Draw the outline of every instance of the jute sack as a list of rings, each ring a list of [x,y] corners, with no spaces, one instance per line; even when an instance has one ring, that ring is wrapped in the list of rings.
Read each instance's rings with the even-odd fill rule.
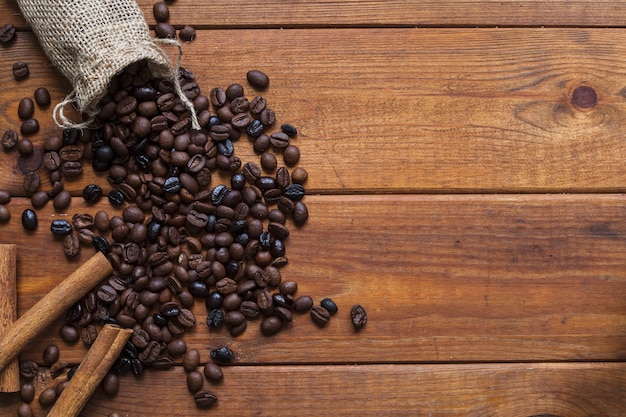
[[[182,93],[177,74],[182,52],[178,43],[174,40],[157,40],[163,43],[176,44],[179,48],[179,62],[175,68],[167,55],[150,35],[148,26],[135,0],[16,0],[24,17],[36,35],[43,49],[50,60],[72,84],[73,90],[54,110],[54,118],[57,125],[64,127],[89,127],[98,112],[97,104],[105,94],[112,78],[130,64],[142,60],[146,60],[154,77],[173,79],[182,102],[192,111],[192,121],[196,120],[193,106]],[[88,117],[83,123],[73,123],[64,116],[63,108],[70,103],[79,111]]]

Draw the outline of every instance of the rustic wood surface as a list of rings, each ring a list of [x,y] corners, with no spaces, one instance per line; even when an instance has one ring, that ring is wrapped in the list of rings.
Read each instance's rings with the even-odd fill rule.
[[[184,45],[183,65],[195,73],[203,90],[245,81],[246,70],[258,68],[270,75],[272,85],[263,93],[281,121],[297,125],[302,167],[309,171],[306,199],[311,218],[304,227],[292,229],[287,249],[290,262],[282,275],[299,283],[298,294],[334,298],[340,310],[325,329],[318,329],[307,315],[297,315],[290,328],[273,337],[262,337],[256,321],[238,338],[202,326],[207,311],[199,301],[194,309],[200,324],[184,337],[189,347],[198,349],[206,363],[211,348],[227,344],[238,353],[236,365],[224,368],[225,380],[219,385],[204,384],[220,396],[216,407],[207,412],[194,407],[181,367],[122,378],[120,395],[109,399],[100,389],[89,402],[81,416],[107,416],[115,410],[123,415],[235,416],[351,415],[540,416],[626,416],[626,269],[626,196],[626,140],[626,33],[622,27],[626,1],[428,1],[274,1],[268,2],[216,1],[209,4],[180,0],[170,4],[172,24],[193,24],[199,29],[196,41]],[[17,244],[18,314],[23,314],[94,252],[84,248],[78,258],[69,262],[46,226],[54,219],[102,209],[117,213],[107,202],[88,207],[79,196],[85,183],[107,181],[88,170],[78,179],[65,184],[75,197],[66,212],[56,212],[50,204],[39,211],[40,229],[25,234],[18,218],[31,203],[22,188],[24,162],[14,153],[0,152],[0,189],[12,191],[11,222],[0,226],[0,242]],[[0,131],[18,127],[17,102],[44,85],[57,103],[72,89],[47,60],[12,0],[0,0],[0,25],[12,21],[19,29],[16,42],[0,49]],[[87,352],[83,344],[65,345],[58,336],[62,316],[22,352],[21,359],[41,361],[42,350],[51,341],[62,347],[61,359],[78,364]],[[35,110],[43,129],[31,139],[39,146],[47,135],[58,134],[49,109]],[[366,307],[370,321],[360,332],[353,331],[348,311],[355,302]],[[32,75],[17,83],[10,72],[13,61],[28,61]],[[15,415],[18,396],[0,393],[0,413]],[[590,106],[574,99],[574,91],[581,86],[592,88],[598,100]],[[37,379],[38,391],[55,383],[44,367]],[[244,161],[258,159],[243,140],[236,150]],[[152,1],[139,1],[150,24]],[[36,416],[46,415],[34,401]]]

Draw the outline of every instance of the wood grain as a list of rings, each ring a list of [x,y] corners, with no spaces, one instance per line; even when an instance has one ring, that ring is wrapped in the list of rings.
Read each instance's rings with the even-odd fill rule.
[[[282,122],[292,123],[301,130],[295,142],[301,149],[301,166],[314,170],[307,185],[312,193],[517,192],[623,192],[626,176],[621,163],[626,157],[626,146],[621,134],[626,106],[624,98],[626,41],[622,30],[473,29],[323,29],[315,30],[267,30],[262,44],[257,43],[258,31],[239,30],[234,38],[229,31],[211,31],[211,35],[185,46],[184,65],[194,72],[205,91],[234,82],[245,83],[245,71],[258,67],[271,75],[272,85],[264,94]],[[17,102],[40,85],[48,85],[56,102],[69,90],[41,55],[33,39],[23,36],[14,47],[2,51],[8,64],[22,56],[31,56],[32,77],[17,84],[7,71],[0,72],[0,125],[18,128]],[[0,159],[2,186],[20,195],[22,180],[14,154],[1,154]],[[571,104],[572,92],[581,85],[593,87],[599,100],[592,108],[579,108]],[[45,135],[58,134],[47,110],[37,111],[43,130],[33,138],[39,144]],[[239,142],[237,151],[244,161],[257,159],[246,140]],[[87,169],[82,178],[67,185],[76,192],[95,178]],[[305,53],[292,45],[306,45]]]
[[[185,338],[188,346],[204,350],[229,343],[239,354],[241,363],[413,362],[550,360],[620,360],[626,357],[625,308],[626,277],[623,266],[626,217],[623,195],[396,196],[307,196],[311,221],[301,229],[293,229],[286,244],[290,263],[283,271],[283,278],[299,282],[299,294],[309,294],[318,302],[326,296],[336,300],[341,310],[326,328],[317,330],[308,316],[298,316],[285,332],[271,338],[261,338],[258,321],[253,321],[244,335],[232,340],[225,330],[209,332],[205,324],[206,306],[199,300],[194,309],[198,324]],[[17,241],[20,306],[21,313],[59,281],[68,266],[59,241],[54,241],[47,226],[57,215],[49,206],[40,211],[40,228],[32,235],[22,234],[17,220],[19,211],[29,203],[17,198],[10,204],[15,220],[3,228],[2,238]],[[46,343],[59,341],[58,334],[59,320],[21,356],[38,360]],[[353,332],[348,309],[358,302],[369,312],[369,321],[363,332]],[[85,351],[80,343],[66,349],[66,360],[79,361]],[[93,212],[107,206],[85,207],[77,200],[68,213]],[[41,269],[38,259],[49,258],[49,266]],[[89,256],[91,248],[83,248],[80,256]]]
[[[13,244],[2,244],[0,247],[0,294],[2,298],[2,305],[0,305],[0,335],[17,320],[17,290],[16,267],[16,246]],[[17,358],[13,358],[15,359],[0,369],[0,393],[15,392],[19,391],[20,385],[19,364]]]
[[[619,416],[626,413],[626,402],[621,394],[626,387],[623,363],[548,364],[522,363],[518,364],[400,365],[338,365],[326,367],[314,366],[233,366],[224,368],[224,382],[219,385],[205,384],[204,388],[216,393],[218,401],[214,408],[206,411],[196,408],[185,386],[185,376],[181,366],[167,372],[149,371],[139,380],[127,374],[121,378],[119,395],[111,400],[99,389],[84,410],[84,416],[105,417],[112,412],[133,415],[134,410],[142,410],[141,415],[173,415],[190,417],[212,415],[267,416],[287,416],[309,414],[352,416],[399,416],[416,415],[473,417],[566,416],[570,417]],[[55,381],[45,380],[38,387],[53,386]],[[38,404],[33,404],[37,415],[41,415]]]

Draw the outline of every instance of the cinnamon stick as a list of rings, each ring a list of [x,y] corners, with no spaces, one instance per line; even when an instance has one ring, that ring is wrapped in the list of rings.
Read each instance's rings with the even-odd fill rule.
[[[132,334],[132,329],[124,329],[118,326],[106,324],[100,332],[73,376],[49,412],[47,417],[74,417],[78,415],[120,354]]]
[[[74,272],[55,287],[9,327],[0,334],[0,370],[4,369],[20,352],[31,340],[76,302],[84,296],[103,279],[112,273],[112,267],[108,260],[101,252],[97,252]]]
[[[16,245],[12,244],[2,244],[0,247],[0,298],[3,300],[0,304],[0,333],[8,328],[17,318],[17,294],[16,271]],[[19,371],[19,364],[17,359],[12,359],[4,369],[0,370],[0,392],[16,392],[20,390]]]

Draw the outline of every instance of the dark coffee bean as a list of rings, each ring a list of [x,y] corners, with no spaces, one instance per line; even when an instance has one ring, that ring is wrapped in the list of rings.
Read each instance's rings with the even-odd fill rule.
[[[41,107],[44,108],[48,107],[51,103],[51,97],[49,92],[46,88],[42,87],[40,87],[35,90],[34,95],[35,102]]]
[[[2,138],[2,145],[5,151],[11,150],[15,147],[19,140],[17,132],[13,130],[6,130],[3,135]]]
[[[210,355],[213,361],[218,364],[232,364],[235,360],[235,355],[233,351],[226,346],[221,347],[217,348],[210,351]]]
[[[108,397],[113,397],[117,395],[119,391],[119,379],[117,375],[113,372],[108,372],[104,377],[101,383],[102,390]]]
[[[61,327],[60,331],[60,335],[63,340],[64,341],[69,344],[75,343],[80,337],[76,327],[73,326],[69,324],[66,324]]]
[[[283,132],[275,132],[270,135],[270,141],[271,145],[278,149],[285,149],[290,143],[290,139],[288,135]]]
[[[219,365],[212,362],[207,362],[203,369],[204,375],[209,382],[214,383],[220,383],[223,379],[223,371]]]
[[[300,153],[299,148],[291,144],[289,145],[283,149],[283,157],[284,161],[287,166],[292,166],[296,165],[299,161],[300,157]]]
[[[20,417],[32,417],[35,415],[34,414],[29,404],[28,404],[24,402],[18,405],[17,410],[17,416]]]
[[[173,176],[172,177],[168,177],[165,181],[163,185],[163,189],[165,192],[172,193],[177,193],[181,190],[182,186],[179,177]]]
[[[29,74],[29,69],[28,64],[22,61],[18,61],[13,64],[12,69],[13,74],[15,79],[22,79],[28,76]]]
[[[65,162],[64,162],[61,169],[64,176],[69,177],[77,177],[81,175],[82,171],[82,166],[81,162],[77,161],[67,161]]]
[[[320,303],[320,305],[324,308],[332,315],[336,314],[338,310],[338,308],[336,304],[332,299],[328,298],[324,298]]]
[[[31,402],[34,398],[36,392],[35,388],[33,384],[29,382],[26,382],[21,385],[19,393],[20,397],[21,400],[27,403]]]
[[[28,98],[22,98],[18,105],[18,117],[23,120],[29,119],[33,117],[35,107],[32,99]]]
[[[223,304],[224,296],[220,293],[217,291],[212,291],[208,296],[206,299],[205,304],[206,302],[206,307],[208,310],[217,309],[221,308]]]
[[[80,130],[78,129],[74,129],[68,128],[70,129],[64,129],[62,134],[63,144],[67,146],[68,145],[74,145],[79,141],[80,135]]]
[[[261,323],[261,329],[262,333],[266,336],[270,336],[275,334],[279,332],[282,328],[283,322],[281,319],[274,315],[266,316]]]
[[[300,226],[307,222],[308,216],[308,210],[306,206],[301,200],[295,203],[294,209],[292,214],[293,220],[296,226]]]
[[[93,240],[93,245],[96,250],[101,252],[106,255],[110,252],[110,245],[106,238],[102,236],[95,236]]]
[[[204,281],[193,281],[188,284],[188,289],[191,294],[195,297],[200,298],[205,298],[208,296],[209,292],[206,283],[202,282]]]
[[[190,392],[195,393],[201,390],[203,386],[204,380],[203,374],[195,370],[193,370],[187,374],[187,387]]]
[[[27,193],[31,194],[37,191],[41,184],[41,181],[38,172],[27,172],[24,177],[23,186],[24,189]]]
[[[190,42],[194,40],[196,36],[196,29],[189,25],[185,25],[179,32],[179,37],[182,41],[186,42]]]
[[[195,403],[198,408],[206,409],[212,407],[217,401],[217,396],[212,392],[207,390],[203,390],[198,392],[194,394],[194,399]]]
[[[298,201],[302,199],[305,195],[305,191],[304,187],[300,184],[292,184],[286,187],[285,186],[284,193],[283,191],[284,196],[294,201]]]
[[[257,70],[252,70],[247,72],[246,76],[247,80],[250,84],[250,85],[259,90],[265,90],[269,85],[269,77],[261,71]]]
[[[28,380],[33,379],[37,375],[39,368],[36,362],[31,360],[27,360],[20,363],[19,368],[20,375],[24,378]]]
[[[224,314],[222,310],[218,308],[209,311],[207,315],[206,322],[206,323],[209,328],[214,327],[216,328],[222,326],[224,318]]]
[[[185,371],[188,372],[196,371],[200,363],[200,355],[197,349],[189,349],[184,353],[182,362]]]
[[[67,235],[71,233],[73,229],[72,225],[68,221],[61,219],[57,219],[52,221],[50,229],[53,234],[57,236],[63,236]]]
[[[254,119],[248,126],[246,129],[246,133],[251,137],[253,138],[257,138],[261,136],[264,132],[264,123],[262,123],[262,121],[258,119]],[[268,110],[265,110],[262,114],[266,111]]]
[[[161,1],[159,2],[154,3],[153,8],[153,14],[157,22],[166,22],[169,20],[170,14],[169,9],[166,3],[165,3]]]
[[[122,205],[124,202],[124,197],[122,193],[118,190],[112,190],[108,195],[108,199],[110,203],[114,206],[118,207]]]
[[[18,153],[23,156],[28,156],[32,154],[34,150],[34,148],[32,142],[27,138],[23,138],[18,141],[16,146],[17,146]]]
[[[361,305],[357,304],[351,307],[351,319],[353,324],[356,329],[361,329],[366,325],[367,321],[367,314],[365,309]]]
[[[249,103],[248,99],[244,96],[240,96],[242,97],[237,97],[232,100],[231,99],[230,108],[233,114],[235,114],[244,113],[248,111],[249,107]]]
[[[22,214],[21,219],[23,228],[28,231],[33,231],[37,228],[38,224],[38,219],[36,214],[33,210],[29,209],[25,209]]]
[[[228,157],[234,154],[234,146],[231,140],[229,139],[224,139],[226,140],[220,141],[217,144],[218,153]]]
[[[297,130],[293,125],[289,124],[282,124],[281,127],[282,132],[283,132],[290,137],[295,137],[297,134]]]
[[[222,88],[218,87],[211,89],[209,97],[211,104],[217,108],[224,106],[226,102],[227,98],[226,93]]]
[[[261,155],[260,162],[263,169],[269,172],[272,172],[276,169],[277,165],[277,160],[273,153],[267,152],[265,152]]]
[[[65,190],[62,190],[54,197],[53,202],[53,207],[58,211],[62,211],[68,208],[71,202],[72,197],[71,196],[70,192]]]
[[[81,339],[85,345],[89,346],[93,344],[97,337],[98,332],[95,326],[91,324],[81,329]]]
[[[20,132],[24,135],[32,135],[38,132],[40,128],[40,127],[39,123],[37,119],[30,118],[22,122],[21,126],[20,127]],[[30,153],[24,153],[20,152],[20,154],[24,155],[28,155],[32,154],[32,150]],[[19,146],[19,142],[18,145],[18,151],[20,150]]]
[[[82,194],[83,198],[87,204],[95,204],[99,201],[102,196],[102,189],[99,185],[95,184],[88,184],[83,190]]]
[[[56,401],[57,397],[56,391],[56,387],[50,387],[45,389],[41,392],[39,396],[39,400],[38,400],[41,406],[45,408],[51,405]]]
[[[10,212],[6,206],[7,205],[0,205],[0,223],[6,223],[10,220],[11,216]]]
[[[213,188],[211,192],[211,201],[214,205],[218,206],[217,205],[221,204],[223,198],[228,191],[228,187],[222,184]]]
[[[314,306],[311,310],[311,317],[314,323],[320,327],[324,327],[330,319],[330,313],[324,307],[320,306]]]
[[[16,35],[16,29],[14,25],[10,23],[8,23],[0,27],[0,43],[7,44],[14,40]]]
[[[237,83],[232,83],[234,84],[229,85],[226,90],[225,92],[228,99],[228,100],[232,100],[237,97],[240,97],[244,95],[244,87],[241,85]]]

